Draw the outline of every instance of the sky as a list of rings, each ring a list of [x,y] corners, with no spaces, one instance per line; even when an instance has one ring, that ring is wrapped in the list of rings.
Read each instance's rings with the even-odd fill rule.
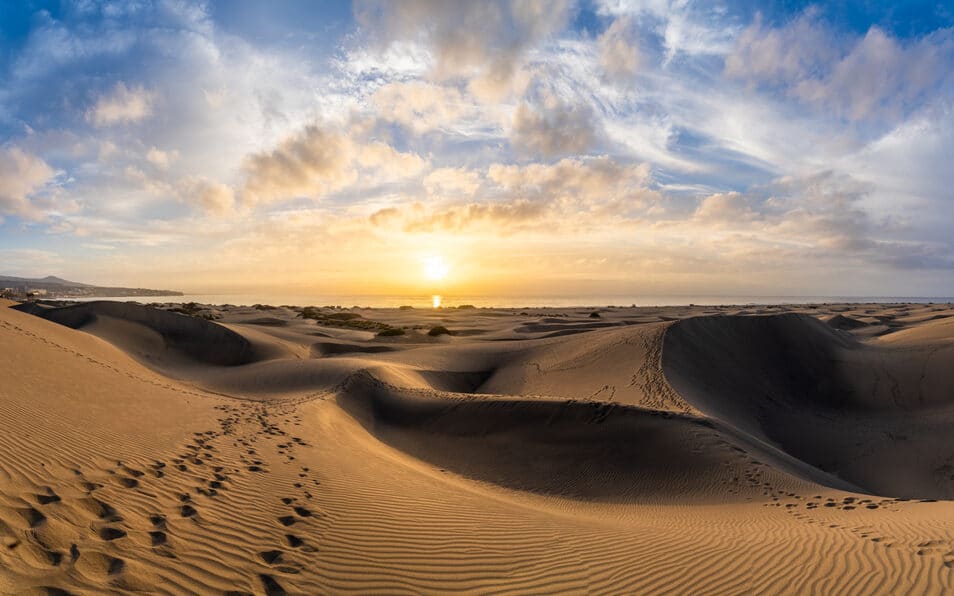
[[[269,291],[333,294],[455,293],[481,295],[824,295],[953,296],[954,275],[954,9],[948,2],[691,2],[680,0],[431,1],[281,2],[41,2],[0,0],[0,275],[56,275],[88,283],[169,288],[195,293]]]

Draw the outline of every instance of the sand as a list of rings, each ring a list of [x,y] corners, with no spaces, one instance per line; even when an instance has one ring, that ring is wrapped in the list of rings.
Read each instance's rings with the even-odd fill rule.
[[[954,307],[946,305],[845,305],[567,309],[321,310],[319,320],[299,318],[297,309],[217,306],[181,314],[133,304],[96,302],[61,309],[1,303],[0,316],[0,593],[112,592],[306,594],[350,591],[396,593],[661,593],[940,593],[954,590],[954,504],[954,380]],[[377,337],[384,326],[406,328],[405,335]],[[428,335],[439,324],[452,333]]]

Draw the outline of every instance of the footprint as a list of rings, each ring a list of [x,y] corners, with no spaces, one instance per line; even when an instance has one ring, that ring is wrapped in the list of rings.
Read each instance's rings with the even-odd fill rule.
[[[123,487],[128,488],[134,488],[138,486],[139,482],[137,479],[128,477],[119,477],[119,482]]]
[[[51,494],[36,494],[35,497],[36,501],[41,505],[47,505],[53,503],[60,502],[61,498],[57,495],[51,491]]]
[[[125,563],[122,559],[110,556],[101,552],[93,551],[86,551],[80,555],[75,563],[75,567],[82,574],[89,577],[96,577],[114,575],[121,573],[125,567]]]
[[[267,596],[286,596],[287,592],[282,587],[274,578],[268,575],[262,574],[259,577],[266,595]]]
[[[124,537],[128,534],[125,531],[117,528],[107,527],[102,527],[99,532],[99,537],[106,541],[112,541]]]
[[[292,534],[286,534],[285,538],[289,546],[295,548],[301,547],[304,543],[304,540],[299,537]]]
[[[195,508],[190,505],[183,505],[180,509],[180,514],[182,517],[191,518],[196,516],[198,512]]]
[[[299,506],[293,508],[296,514],[301,517],[311,517],[313,514],[309,509]]]
[[[297,521],[295,517],[288,515],[290,516],[283,516],[278,518],[278,521],[284,526],[288,527],[293,525]]]
[[[35,528],[46,521],[46,517],[39,511],[32,507],[27,507],[18,511],[21,517],[28,523],[30,528]]]
[[[149,534],[151,541],[151,545],[155,547],[164,545],[168,543],[168,538],[165,532],[156,530],[158,531],[150,531]]]
[[[95,515],[101,520],[108,522],[119,522],[124,520],[116,509],[109,504],[92,497],[86,497],[77,501],[82,509],[84,509]]]
[[[279,550],[270,550],[258,553],[259,557],[268,564],[270,565],[280,561],[283,553]]]

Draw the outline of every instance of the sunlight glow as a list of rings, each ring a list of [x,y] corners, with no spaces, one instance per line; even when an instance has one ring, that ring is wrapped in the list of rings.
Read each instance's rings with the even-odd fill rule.
[[[449,272],[449,266],[441,256],[433,256],[431,257],[427,257],[424,261],[424,272],[427,279],[431,281],[440,281],[446,278]]]
[[[433,308],[438,309],[436,308],[441,308],[442,298],[440,295],[433,295],[432,298],[432,304]]]

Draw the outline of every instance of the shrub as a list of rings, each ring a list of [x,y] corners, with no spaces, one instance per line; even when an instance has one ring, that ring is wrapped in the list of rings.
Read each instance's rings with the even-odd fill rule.
[[[476,307],[474,305],[470,304],[463,304],[456,307],[459,309],[475,309]]]
[[[594,311],[589,314],[589,318],[601,318],[601,316],[598,312]]]
[[[380,337],[385,337],[400,336],[405,335],[406,331],[402,328],[392,328],[394,327],[380,330],[377,335]]]
[[[403,305],[399,307],[399,310],[413,310],[414,307],[410,305]]]
[[[340,312],[326,315],[326,319],[345,321],[362,318],[360,314],[348,312]]]
[[[446,327],[438,325],[434,327],[429,330],[428,335],[435,337],[441,335],[451,335],[451,333]]]

